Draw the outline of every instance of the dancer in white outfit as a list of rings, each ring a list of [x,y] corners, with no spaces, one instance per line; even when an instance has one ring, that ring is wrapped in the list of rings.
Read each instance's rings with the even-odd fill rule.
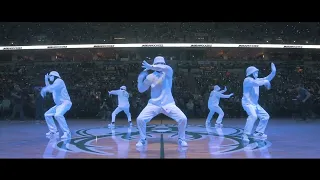
[[[117,95],[118,97],[118,107],[113,111],[112,116],[112,120],[111,124],[108,125],[109,128],[115,128],[115,119],[118,113],[120,113],[122,110],[125,113],[128,119],[129,126],[132,126],[131,118],[131,114],[129,110],[130,109],[129,98],[130,95],[129,94],[126,90],[126,86],[121,86],[119,90],[115,90],[109,91],[109,95]]]
[[[228,95],[224,95],[223,93],[227,91],[227,90],[226,86],[225,89],[220,91],[221,88],[217,85],[216,86],[215,84],[214,89],[210,94],[210,96],[208,102],[208,108],[210,111],[207,117],[206,122],[206,126],[210,126],[213,115],[214,115],[216,111],[219,115],[216,121],[215,127],[218,128],[222,128],[222,120],[224,116],[224,113],[220,106],[219,107],[220,98],[229,98],[234,94],[232,93]]]
[[[271,87],[270,81],[275,77],[276,73],[276,69],[275,65],[272,62],[271,65],[272,72],[266,77],[262,78],[258,78],[258,70],[255,66],[251,66],[246,69],[246,77],[243,83],[243,89],[242,106],[248,115],[247,121],[244,129],[243,140],[245,141],[249,141],[248,136],[250,136],[255,122],[259,117],[260,121],[253,136],[259,138],[267,138],[267,135],[264,133],[269,119],[270,117],[268,113],[258,104],[259,96],[259,87],[264,86],[268,89],[272,88]]]
[[[56,105],[48,110],[44,115],[47,124],[49,129],[49,133],[46,133],[47,136],[52,135],[59,135],[59,133],[56,126],[54,121],[53,116],[59,124],[62,131],[63,131],[63,136],[60,138],[66,138],[70,137],[71,134],[65,119],[64,114],[68,111],[69,111],[72,106],[72,103],[65,84],[63,80],[61,78],[58,72],[54,71],[53,71],[48,74],[45,75],[45,82],[46,86],[45,87],[41,89],[41,95],[43,98],[46,94],[48,92],[52,93],[54,102]]]
[[[153,118],[159,114],[162,113],[176,121],[178,124],[178,144],[182,146],[189,146],[185,140],[185,131],[187,123],[187,118],[183,112],[176,106],[171,92],[172,86],[173,70],[170,66],[166,65],[163,57],[159,56],[154,59],[153,65],[149,65],[145,60],[142,67],[146,69],[139,75],[138,80],[138,89],[140,93],[142,93],[149,89],[151,85],[151,99],[149,100],[147,105],[142,111],[137,118],[137,125],[139,129],[140,135],[140,139],[136,146],[141,147],[146,144],[146,124]],[[155,71],[148,75],[147,70]]]

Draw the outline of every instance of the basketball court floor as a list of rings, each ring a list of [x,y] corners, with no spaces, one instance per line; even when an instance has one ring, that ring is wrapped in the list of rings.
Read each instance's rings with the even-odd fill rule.
[[[15,121],[11,122],[5,121],[0,121],[0,158],[153,158],[157,159],[168,158],[276,158],[320,158],[320,121],[300,122],[290,119],[271,119],[266,132],[268,136],[268,140],[258,140],[251,138],[249,143],[242,142],[241,137],[246,119],[224,119],[224,128],[218,129],[205,127],[203,119],[189,120],[186,134],[189,147],[179,147],[177,143],[177,127],[174,120],[154,120],[149,123],[147,128],[148,136],[148,143],[146,147],[137,149],[135,145],[139,138],[138,130],[134,121],[134,126],[129,128],[125,120],[117,120],[115,130],[107,129],[107,121],[93,120],[68,120],[69,127],[72,131],[72,138],[65,140],[61,140],[60,137],[46,137],[45,134],[48,130],[45,123],[37,124],[31,121],[25,122]]]

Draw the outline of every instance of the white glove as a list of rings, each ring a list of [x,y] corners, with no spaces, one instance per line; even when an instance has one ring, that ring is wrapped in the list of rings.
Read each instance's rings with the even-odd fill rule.
[[[148,63],[145,61],[143,61],[142,65],[142,69],[143,67],[146,71],[147,70],[151,69],[152,66]]]

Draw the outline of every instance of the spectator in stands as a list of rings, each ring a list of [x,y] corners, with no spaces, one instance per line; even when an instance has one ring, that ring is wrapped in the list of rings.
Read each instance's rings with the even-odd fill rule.
[[[10,111],[10,107],[11,103],[10,99],[6,98],[8,97],[4,95],[0,105],[0,118],[6,119],[9,111]]]
[[[14,100],[13,103],[14,103],[13,106],[12,114],[11,115],[10,120],[13,120],[18,112],[20,115],[20,120],[23,121],[24,121],[24,117],[23,102],[23,93],[19,86],[20,85],[15,84],[14,87],[13,91],[12,91],[11,95]]]
[[[306,88],[305,89],[303,84],[298,84],[294,90],[298,93],[297,97],[296,97],[299,104],[300,113],[302,118],[302,120],[306,121],[308,116],[308,113],[311,113],[311,102],[310,100],[311,94]]]
[[[36,111],[35,115],[35,119],[37,122],[38,123],[42,121],[40,120],[44,120],[44,100],[41,95],[40,93],[41,89],[41,87],[38,87],[34,88],[35,104]]]
[[[110,121],[111,114],[111,110],[107,103],[108,102],[107,99],[104,99],[102,105],[100,107],[100,111],[97,115],[97,116],[101,116],[102,119],[108,121]]]
[[[193,118],[195,113],[194,110],[194,104],[192,99],[190,99],[186,105],[187,109],[187,115],[189,118]]]

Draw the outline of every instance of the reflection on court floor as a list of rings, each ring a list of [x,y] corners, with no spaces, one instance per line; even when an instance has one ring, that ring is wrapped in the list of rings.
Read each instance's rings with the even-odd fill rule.
[[[86,121],[70,121],[71,126],[74,130],[70,139],[63,140],[58,137],[45,137],[46,128],[45,124],[23,123],[13,123],[1,122],[0,153],[0,158],[157,158],[253,158],[315,158],[319,157],[319,143],[314,143],[315,137],[319,136],[320,129],[315,121],[313,125],[299,124],[295,122],[282,122],[270,124],[268,131],[268,140],[255,139],[251,137],[249,142],[245,143],[240,139],[243,132],[240,122],[228,121],[229,124],[222,128],[207,127],[203,125],[195,123],[189,123],[186,132],[186,136],[189,147],[180,147],[177,143],[178,127],[174,124],[158,124],[154,123],[147,126],[148,144],[144,147],[137,149],[135,145],[139,138],[139,133],[136,126],[128,127],[125,123],[117,125],[115,129],[110,129],[105,127],[107,123],[94,120],[90,122]]]
[[[188,151],[189,147],[183,148],[177,145],[176,140],[177,142],[178,129],[177,125],[169,124],[164,124],[162,125],[148,125],[147,129],[148,135],[148,144],[144,147],[140,148],[136,148],[134,144],[139,138],[139,133],[137,127],[118,126],[114,129],[110,129],[105,127],[90,128],[80,129],[75,132],[76,136],[71,139],[59,141],[53,140],[49,140],[50,148],[57,149],[59,153],[56,157],[61,158],[60,154],[64,154],[67,152],[72,156],[71,154],[79,154],[79,153],[95,155],[104,158],[130,158],[131,152],[134,151],[138,151],[140,155],[139,158],[147,158],[149,153],[162,158],[166,158],[166,151],[176,150],[176,157],[171,155],[171,158],[188,158],[190,154],[192,158],[196,158]],[[249,157],[254,157],[254,151],[266,150],[271,146],[270,142],[251,138],[249,143],[244,144],[241,139],[242,129],[229,127],[215,129],[217,128],[207,127],[200,125],[188,125],[186,135],[187,141],[197,147],[203,147],[202,151],[206,154],[210,155],[211,158],[222,156],[227,157],[231,157],[231,154],[243,152],[247,155],[249,152]],[[162,156],[161,153],[161,148],[157,150],[154,146],[159,146],[160,148],[162,144],[163,149]],[[44,157],[51,157],[46,154]],[[271,157],[267,153],[266,157]],[[153,150],[152,150],[148,147],[153,147]],[[53,150],[44,152],[53,152]],[[161,142],[161,134],[163,138]],[[264,157],[264,155],[259,157]]]

